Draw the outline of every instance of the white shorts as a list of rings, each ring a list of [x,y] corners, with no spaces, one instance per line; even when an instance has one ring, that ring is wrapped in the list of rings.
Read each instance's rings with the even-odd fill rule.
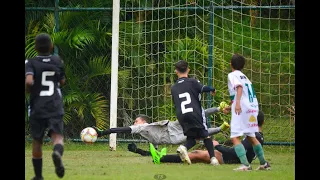
[[[256,137],[255,134],[255,132],[246,133],[240,132],[231,132],[230,134],[230,138],[239,137],[246,135],[244,136]]]

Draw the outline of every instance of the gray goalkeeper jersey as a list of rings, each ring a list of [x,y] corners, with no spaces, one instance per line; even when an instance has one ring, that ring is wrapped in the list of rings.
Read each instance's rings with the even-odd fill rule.
[[[151,143],[155,145],[166,144],[181,144],[185,142],[187,137],[183,134],[183,130],[181,126],[178,121],[179,120],[174,121],[164,120],[160,121],[148,124],[148,123],[138,125],[134,125],[130,126],[132,135],[133,134],[139,134],[146,139]],[[219,109],[217,108],[210,108],[205,110],[206,117],[207,115],[213,114],[219,111]],[[209,135],[215,134],[219,132],[220,132],[220,128],[208,128]]]

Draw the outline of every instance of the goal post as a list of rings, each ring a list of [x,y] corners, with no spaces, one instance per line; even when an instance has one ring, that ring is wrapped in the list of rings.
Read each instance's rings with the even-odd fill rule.
[[[112,58],[111,67],[111,82],[110,103],[110,128],[114,128],[117,127],[117,109],[118,89],[118,60],[119,52],[118,54],[119,44],[119,25],[120,5],[120,0],[113,0],[112,24],[112,51],[111,60]],[[116,139],[117,135],[116,133],[112,133],[109,137],[109,142],[110,150],[115,151],[116,149]]]

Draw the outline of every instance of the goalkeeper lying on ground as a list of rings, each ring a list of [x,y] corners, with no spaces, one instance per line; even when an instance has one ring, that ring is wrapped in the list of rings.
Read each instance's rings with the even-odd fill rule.
[[[173,121],[165,120],[157,122],[152,123],[148,124],[149,117],[145,115],[138,115],[135,120],[134,125],[127,127],[112,128],[105,130],[100,130],[96,127],[92,127],[97,131],[99,137],[113,133],[126,133],[139,134],[155,146],[163,144],[172,144],[176,145],[184,143],[186,140],[186,136],[184,136],[182,128],[178,121],[179,120]],[[212,135],[228,129],[229,128],[229,124],[225,122],[220,127],[214,128],[208,128],[209,135]],[[220,107],[212,107],[214,108],[209,108],[205,110],[205,115],[207,116],[215,113],[220,111]],[[140,155],[150,155],[150,153],[141,151]]]
[[[233,147],[229,147],[221,145],[216,141],[214,139],[213,142],[215,149],[215,156],[218,160],[220,165],[221,164],[239,164],[241,163]],[[166,155],[165,151],[158,152],[151,143],[150,145],[150,151],[152,155],[153,160],[155,164],[160,164],[160,162],[173,163],[182,163],[182,162],[178,154]],[[206,163],[210,163],[210,158],[208,152],[205,150],[194,150],[196,151],[189,152],[188,155],[192,163],[201,162]],[[246,155],[249,163],[250,163],[254,160],[256,156],[252,146],[246,137],[241,142],[243,145],[246,151]],[[264,122],[264,114],[260,109],[258,116],[257,115],[259,131],[255,133],[257,140],[263,145],[264,142],[262,130],[262,126]]]

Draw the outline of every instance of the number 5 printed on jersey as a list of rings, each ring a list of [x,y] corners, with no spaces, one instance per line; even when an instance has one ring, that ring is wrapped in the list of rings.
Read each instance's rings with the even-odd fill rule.
[[[48,90],[43,90],[40,92],[40,96],[52,96],[54,93],[54,82],[50,80],[47,80],[47,77],[50,76],[54,76],[55,74],[55,72],[53,71],[43,71],[42,74],[42,80],[41,82],[42,86],[47,86],[49,87]]]
[[[179,98],[186,98],[186,100],[181,102],[181,108],[182,114],[188,113],[189,112],[193,112],[193,108],[186,108],[185,106],[191,103],[191,99],[190,94],[186,92],[186,93],[179,94]]]

